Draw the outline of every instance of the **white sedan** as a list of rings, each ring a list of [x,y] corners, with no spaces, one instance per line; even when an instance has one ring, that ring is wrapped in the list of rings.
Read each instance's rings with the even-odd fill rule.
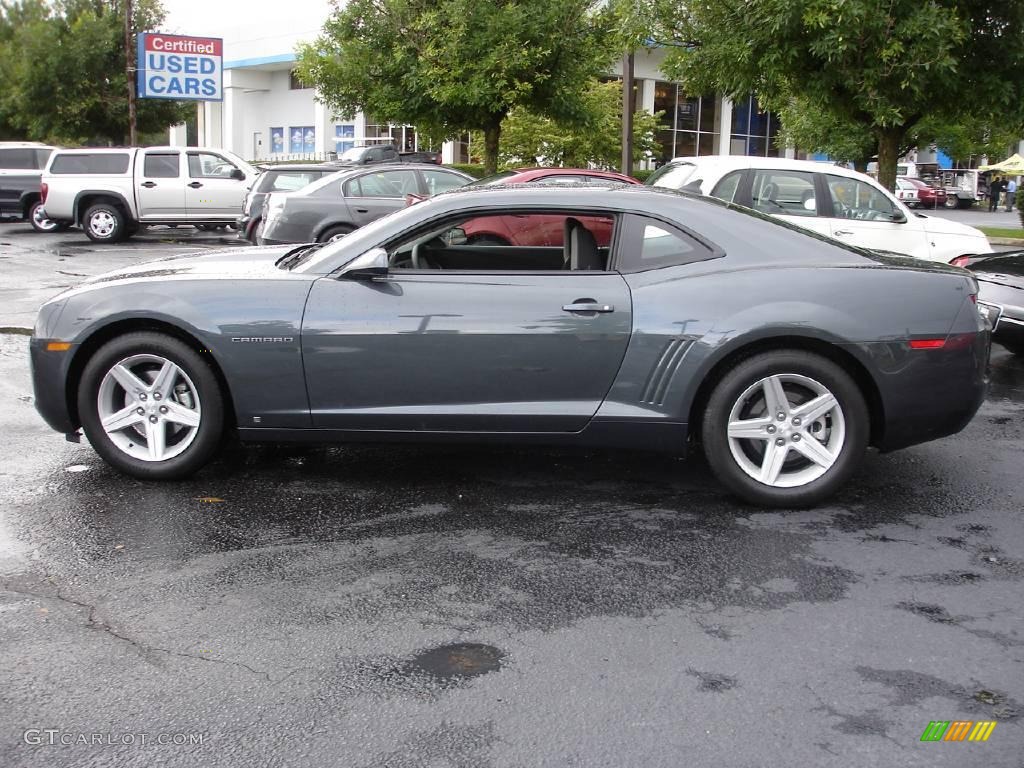
[[[955,222],[914,212],[869,176],[827,163],[776,158],[713,155],[709,156],[677,158],[656,171],[647,181],[648,185],[705,194],[743,205],[852,245],[947,263],[958,257],[992,252],[991,247],[985,235],[978,229]]]

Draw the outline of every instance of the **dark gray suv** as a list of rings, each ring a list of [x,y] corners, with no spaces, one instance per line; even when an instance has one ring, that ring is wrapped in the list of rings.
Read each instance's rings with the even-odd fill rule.
[[[0,142],[0,217],[12,217],[28,220],[37,232],[50,232],[66,229],[67,225],[49,220],[43,212],[40,183],[42,171],[55,147],[32,142]]]
[[[429,164],[384,164],[341,171],[314,182],[295,192],[270,194],[265,202],[263,223],[257,230],[257,240],[260,245],[315,242],[326,242],[337,239],[374,220],[406,206],[406,195],[429,196],[467,184],[474,178],[458,171]]]

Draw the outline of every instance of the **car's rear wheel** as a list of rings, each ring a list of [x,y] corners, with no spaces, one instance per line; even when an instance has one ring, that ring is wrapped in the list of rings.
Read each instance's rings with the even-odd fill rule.
[[[93,242],[118,242],[128,235],[124,215],[117,205],[105,202],[93,205],[86,212],[82,223],[86,234]]]
[[[213,371],[199,354],[180,341],[160,333],[136,332],[114,339],[99,349],[85,366],[78,393],[78,408],[83,428],[90,442],[103,459],[120,471],[141,479],[178,479],[192,474],[208,462],[216,450],[223,432],[224,418],[223,396]]]
[[[850,375],[830,360],[798,349],[764,352],[743,361],[724,374],[712,392],[703,416],[702,436],[705,453],[714,472],[728,489],[752,504],[774,507],[799,507],[815,504],[834,493],[859,467],[869,438],[869,416],[864,397]]]
[[[948,209],[956,209],[960,207],[959,199],[957,195],[948,195],[945,202],[945,207]]]
[[[325,243],[337,241],[354,231],[353,227],[342,225],[327,228],[318,238],[318,242]]]
[[[37,201],[30,206],[29,216],[29,220],[32,226],[37,232],[44,233],[52,233],[66,230],[68,225],[48,218],[45,214],[44,206],[41,201]]]

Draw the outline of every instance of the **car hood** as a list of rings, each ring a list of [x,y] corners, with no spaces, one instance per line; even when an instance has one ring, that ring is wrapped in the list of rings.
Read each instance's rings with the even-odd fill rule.
[[[947,219],[921,214],[917,215],[923,220],[924,228],[929,234],[944,235],[955,235],[982,238],[987,242],[987,238],[983,232],[976,228]]]
[[[242,279],[285,274],[275,266],[278,260],[297,246],[291,244],[283,246],[230,248],[221,250],[207,251],[200,254],[181,254],[138,264],[101,274],[87,279],[80,285],[87,286],[126,280],[160,279],[171,277],[194,277],[198,278],[217,277]]]

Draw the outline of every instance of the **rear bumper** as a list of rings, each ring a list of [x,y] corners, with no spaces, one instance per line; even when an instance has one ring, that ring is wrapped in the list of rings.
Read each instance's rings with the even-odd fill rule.
[[[74,349],[63,352],[48,352],[45,347],[48,340],[34,338],[30,339],[30,363],[35,406],[39,414],[50,427],[56,431],[67,434],[76,431],[79,425],[68,409],[66,381]]]
[[[931,350],[912,350],[904,343],[882,343],[869,345],[879,373],[878,381],[884,413],[884,427],[881,436],[874,441],[880,450],[890,451],[952,435],[966,427],[983,403],[989,387],[988,365],[991,337],[987,328],[977,332],[950,334],[943,348]]]

